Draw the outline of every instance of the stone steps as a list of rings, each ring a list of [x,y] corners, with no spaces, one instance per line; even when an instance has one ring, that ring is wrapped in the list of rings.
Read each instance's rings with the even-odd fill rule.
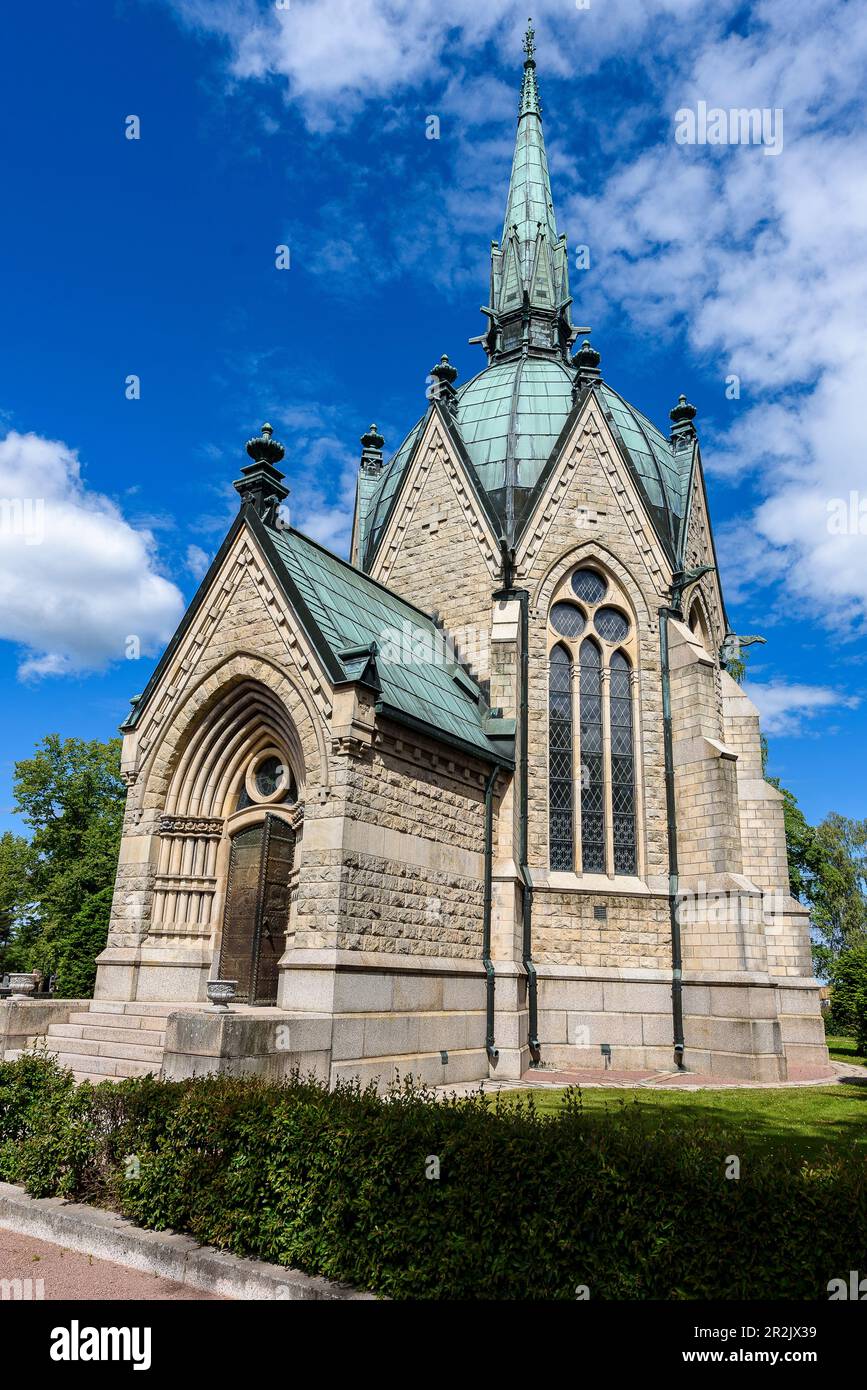
[[[87,1080],[96,1083],[109,1079],[118,1080],[131,1076],[158,1075],[161,1069],[167,1017],[180,1006],[172,1004],[129,1003],[94,1000],[88,1010],[71,1012],[68,1023],[50,1025],[44,1042],[48,1050],[56,1055],[60,1065],[71,1070],[77,1081]]]

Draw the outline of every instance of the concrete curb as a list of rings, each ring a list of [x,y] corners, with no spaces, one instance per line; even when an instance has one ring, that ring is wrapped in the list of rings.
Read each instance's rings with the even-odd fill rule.
[[[19,1186],[0,1182],[0,1227],[58,1244],[67,1248],[233,1299],[293,1300],[375,1300],[375,1295],[278,1265],[243,1258],[199,1244],[190,1237],[170,1232],[147,1231],[111,1212],[54,1198],[32,1198]]]

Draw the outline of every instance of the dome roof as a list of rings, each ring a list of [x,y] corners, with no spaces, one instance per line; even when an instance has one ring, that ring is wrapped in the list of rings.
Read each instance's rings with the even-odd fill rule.
[[[496,513],[505,521],[505,498],[509,494],[518,499],[527,499],[538,482],[572,410],[573,373],[559,360],[541,357],[521,357],[489,365],[457,392],[455,423],[482,492],[488,496]],[[669,441],[652,422],[603,381],[593,389],[661,533],[676,548],[684,512],[693,451],[674,451]],[[371,561],[403,476],[427,416],[418,421],[384,470],[367,510],[363,554]]]
[[[458,391],[457,422],[460,433],[483,489],[491,495],[509,484],[528,489],[535,484],[572,409],[572,374],[563,363],[551,358],[519,357],[487,367]]]

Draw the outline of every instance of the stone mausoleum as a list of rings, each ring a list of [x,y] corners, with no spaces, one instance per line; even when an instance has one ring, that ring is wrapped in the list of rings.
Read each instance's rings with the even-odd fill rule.
[[[757,710],[725,669],[737,641],[726,620],[693,408],[681,395],[664,434],[603,379],[599,353],[573,324],[566,241],[557,230],[541,122],[533,38],[529,31],[502,239],[493,243],[481,372],[462,386],[446,356],[432,369],[426,410],[388,461],[375,425],[362,438],[350,564],[287,524],[283,450],[267,424],[247,446],[238,515],[168,648],[123,728],[123,772],[129,791],[111,926],[92,1003],[21,1004],[6,1033],[7,1054],[39,1031],[81,1077],[154,1071],[177,1077],[226,1068],[281,1074],[297,1064],[328,1077],[390,1078],[410,1072],[435,1084],[523,1075],[532,1067],[675,1071],[775,1081],[828,1066],[805,909],[789,896],[782,796],[764,779]],[[235,982],[228,1012],[208,1002],[208,981]]]

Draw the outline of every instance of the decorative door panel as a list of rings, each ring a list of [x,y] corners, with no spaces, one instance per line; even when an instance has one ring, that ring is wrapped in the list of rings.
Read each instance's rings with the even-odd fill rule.
[[[280,817],[267,815],[265,824],[256,938],[253,1003],[277,1003],[278,964],[285,950],[290,903],[290,878],[294,857],[295,835],[290,825]]]
[[[285,949],[290,901],[290,878],[294,858],[295,832],[282,817],[267,815],[263,821],[233,836],[230,854],[219,968],[219,978],[237,980],[236,998],[241,1002],[266,1004],[276,1002],[279,961]]]

